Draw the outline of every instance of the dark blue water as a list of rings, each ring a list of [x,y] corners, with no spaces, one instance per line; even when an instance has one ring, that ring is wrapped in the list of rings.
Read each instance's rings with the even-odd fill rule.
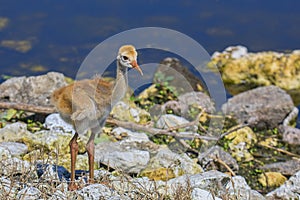
[[[250,51],[261,51],[265,50],[284,51],[298,49],[300,44],[300,0],[271,1],[251,0],[207,0],[203,1],[187,0],[160,1],[156,0],[145,1],[135,0],[124,1],[120,0],[100,1],[65,0],[57,1],[50,0],[40,1],[29,0],[25,1],[9,0],[0,0],[0,17],[5,17],[9,19],[9,23],[7,27],[0,31],[0,42],[4,40],[29,40],[33,46],[28,52],[24,53],[0,46],[0,75],[25,75],[42,74],[48,71],[60,71],[69,76],[74,77],[78,68],[85,57],[96,45],[110,36],[129,29],[148,26],[163,27],[179,31],[193,38],[202,45],[211,54],[215,51],[221,51],[227,46],[240,44],[247,46]],[[38,70],[31,67],[31,66],[44,66]],[[141,62],[148,59],[141,57]]]
[[[3,81],[3,75],[16,76],[44,74],[49,71],[58,71],[74,78],[78,69],[86,56],[96,45],[113,35],[129,29],[143,27],[162,27],[177,30],[193,38],[199,43],[211,54],[216,51],[220,51],[231,45],[244,45],[251,51],[255,52],[268,50],[277,51],[288,51],[300,48],[300,0],[267,1],[257,0],[181,0],[165,1],[151,0],[147,1],[135,0],[84,1],[80,0],[69,1],[65,0],[56,1],[50,0],[39,1],[33,0],[20,1],[14,0],[0,0],[0,16],[10,19],[8,25],[0,31],[0,82]],[[6,40],[28,40],[32,46],[30,50],[24,53],[5,47],[1,43]],[[141,52],[139,62],[143,64],[149,62],[157,63],[169,54],[149,54]]]

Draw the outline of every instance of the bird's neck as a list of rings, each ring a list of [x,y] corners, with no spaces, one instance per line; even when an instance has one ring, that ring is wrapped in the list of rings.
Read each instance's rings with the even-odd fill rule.
[[[118,60],[117,64],[117,68],[116,81],[119,82],[123,83],[124,84],[123,86],[127,88],[128,82],[128,78],[127,74],[128,72],[127,67],[122,66]]]
[[[128,77],[127,73],[128,73],[127,67],[123,67],[119,62],[118,60],[117,62],[117,67],[116,82],[114,88],[112,100],[114,105],[123,98],[127,90],[128,82]]]

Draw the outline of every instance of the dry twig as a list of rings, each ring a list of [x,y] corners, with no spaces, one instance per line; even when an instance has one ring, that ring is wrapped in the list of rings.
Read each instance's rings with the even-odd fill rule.
[[[230,172],[232,176],[236,176],[236,175],[233,171],[224,161],[219,158],[215,158],[214,160],[222,165]]]
[[[196,119],[194,121],[174,127],[172,127],[169,129],[159,129],[151,126],[138,124],[137,123],[120,121],[112,118],[108,118],[106,122],[110,124],[112,124],[129,129],[136,131],[139,131],[146,132],[154,136],[157,135],[163,135],[175,137],[179,138],[192,139],[198,138],[199,139],[211,141],[217,141],[218,139],[217,137],[209,136],[204,136],[197,134],[186,134],[182,135],[175,132],[173,131],[180,128],[185,128],[191,126],[198,125],[199,123],[199,118],[202,113],[200,113]],[[26,111],[36,113],[50,114],[56,112],[56,110],[54,107],[38,106],[30,104],[17,103],[1,102],[0,103],[0,108],[7,109],[13,109]]]
[[[55,108],[53,107],[39,106],[30,104],[18,103],[4,102],[0,102],[0,108],[5,109],[13,109],[26,111],[36,113],[50,114],[56,112]]]
[[[136,124],[136,123],[120,121],[115,119],[110,118],[105,122],[112,124],[136,131],[139,131],[146,132],[154,136],[157,135],[164,135],[181,138],[189,139],[193,139],[197,138],[199,139],[212,141],[216,141],[219,139],[216,137],[208,136],[204,136],[197,134],[185,134],[183,135],[175,132],[171,132],[167,129],[160,129],[152,127],[150,127],[146,125]]]
[[[268,148],[274,150],[276,150],[277,151],[293,157],[300,158],[300,155],[292,153],[283,149],[278,148],[265,144],[258,144],[259,146]]]

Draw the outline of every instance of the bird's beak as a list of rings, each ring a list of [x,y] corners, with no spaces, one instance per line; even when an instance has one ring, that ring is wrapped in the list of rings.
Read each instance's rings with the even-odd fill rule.
[[[143,77],[143,73],[141,69],[137,63],[136,59],[135,61],[134,59],[131,63],[132,67],[138,71],[139,71],[139,72]]]

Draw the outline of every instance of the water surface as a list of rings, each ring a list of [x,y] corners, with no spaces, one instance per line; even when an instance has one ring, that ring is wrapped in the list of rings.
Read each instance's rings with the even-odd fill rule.
[[[29,0],[25,1],[9,0],[1,0],[0,17],[9,18],[9,24],[0,31],[0,42],[9,40],[18,41],[30,41],[30,49],[24,53],[4,46],[0,47],[0,75],[8,75],[13,76],[42,74],[48,71],[60,71],[71,77],[75,76],[77,70],[87,54],[99,43],[109,37],[122,31],[134,28],[152,26],[170,28],[181,32],[193,38],[198,42],[211,54],[215,51],[222,51],[226,46],[242,44],[248,47],[253,52],[268,50],[281,51],[287,51],[299,48],[300,40],[300,1],[296,0],[281,1],[239,0],[206,0],[202,1],[190,0],[159,1],[155,0],[146,1],[134,0],[124,1],[120,0],[100,1],[65,0],[57,1],[46,0],[42,1]],[[139,58],[142,63],[150,59],[144,54]],[[152,56],[151,60],[160,60],[162,56]]]

